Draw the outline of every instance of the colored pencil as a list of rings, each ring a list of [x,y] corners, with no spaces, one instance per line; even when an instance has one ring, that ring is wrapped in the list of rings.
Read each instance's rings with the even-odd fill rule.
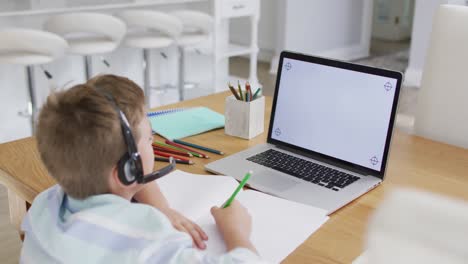
[[[173,154],[160,151],[154,150],[154,154],[160,156],[168,158],[173,157],[176,159],[182,160],[189,161],[189,159],[184,157],[178,156]]]
[[[255,100],[256,99],[258,95],[261,90],[261,88],[258,88],[254,94],[253,96],[253,100]]]
[[[169,140],[166,140],[165,142],[170,145],[177,148],[183,149],[190,152],[191,153],[195,156],[202,158],[208,158],[210,157],[205,154],[187,147],[183,145],[181,145]]]
[[[161,142],[156,141],[152,143],[163,147],[173,149],[177,151],[185,152],[186,151],[193,155],[194,156],[200,158],[208,158],[210,157],[202,153],[183,147],[178,147],[168,144]]]
[[[174,140],[175,143],[194,148],[202,150],[213,153],[221,155],[224,155],[224,152],[213,149],[206,147],[200,146],[192,143],[186,142],[179,140]]]
[[[236,196],[239,192],[245,185],[249,179],[253,172],[251,171],[249,171],[244,177],[243,179],[233,193],[228,199],[221,207],[224,208],[229,207],[235,198]]]
[[[170,150],[186,154],[191,154],[188,156],[192,155],[191,153],[186,150],[181,148],[177,148],[173,146],[163,143],[159,142],[155,142],[152,144],[153,148],[158,148]],[[176,154],[175,152],[174,154]]]
[[[238,101],[239,99],[240,101],[240,98],[235,89],[229,82],[228,85],[228,86],[232,93]]]
[[[194,163],[194,162],[190,160],[188,161],[181,160],[177,159],[175,159],[175,162],[178,164],[182,164],[193,165]],[[169,162],[169,158],[159,157],[154,157],[154,161],[167,162]]]
[[[156,146],[153,146],[153,150],[156,150],[169,153],[175,154],[181,156],[189,157],[193,157],[193,155],[191,153],[187,152],[178,151],[168,148]]]
[[[240,83],[240,81],[238,81],[238,87],[240,99],[242,101],[244,101],[242,90]]]
[[[200,152],[194,150],[185,146],[169,140],[164,141],[166,142],[166,143],[179,148],[182,148],[192,153],[196,153],[200,155],[205,158],[209,158],[208,156]]]
[[[193,155],[196,156],[197,155],[194,155],[195,154],[191,152],[184,148],[178,147],[161,142],[157,141],[153,142],[153,145],[155,145],[166,148],[172,149],[176,151],[184,152],[188,151],[189,152]]]
[[[252,101],[253,100],[253,96],[251,87],[249,82],[246,82],[246,89],[249,93],[249,101]]]
[[[189,151],[189,153],[193,155],[194,157],[203,158],[209,158],[209,157],[203,154],[192,152]]]
[[[170,157],[161,156],[157,154],[155,154],[154,157],[160,159],[167,159],[168,162]],[[183,160],[178,158],[175,158],[174,156],[170,156],[176,161],[181,161],[185,162],[188,161],[186,160],[191,161],[190,159],[183,158]]]

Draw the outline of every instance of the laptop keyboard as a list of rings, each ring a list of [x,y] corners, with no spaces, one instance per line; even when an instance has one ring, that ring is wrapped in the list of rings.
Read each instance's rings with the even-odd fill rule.
[[[293,176],[301,179],[335,191],[339,191],[359,179],[359,177],[331,168],[281,152],[271,149],[250,157],[247,160]]]

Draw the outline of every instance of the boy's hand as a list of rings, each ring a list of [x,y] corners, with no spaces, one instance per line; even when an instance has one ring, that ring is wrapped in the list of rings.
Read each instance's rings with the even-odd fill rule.
[[[252,220],[250,215],[245,207],[240,204],[236,199],[231,204],[231,205],[225,208],[213,207],[211,208],[211,212],[214,218],[219,230],[224,238],[228,251],[229,251],[237,247],[244,247],[250,249],[254,252],[256,252],[256,250],[250,241],[250,236],[252,228]]]
[[[205,249],[207,245],[203,242],[209,239],[206,234],[198,225],[187,218],[178,212],[169,208],[161,211],[170,219],[172,224],[177,230],[188,233],[193,239],[195,245],[200,249]]]

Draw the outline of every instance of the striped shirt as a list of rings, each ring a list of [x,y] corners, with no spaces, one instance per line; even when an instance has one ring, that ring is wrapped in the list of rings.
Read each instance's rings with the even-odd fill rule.
[[[257,255],[245,248],[237,248],[223,255],[211,255],[192,247],[192,238],[186,233],[177,231],[166,216],[155,208],[144,204],[132,203],[121,197],[110,194],[96,195],[83,200],[74,199],[64,193],[60,186],[55,185],[37,196],[22,223],[22,230],[26,233],[21,254],[20,263],[173,263],[260,263],[261,261]]]

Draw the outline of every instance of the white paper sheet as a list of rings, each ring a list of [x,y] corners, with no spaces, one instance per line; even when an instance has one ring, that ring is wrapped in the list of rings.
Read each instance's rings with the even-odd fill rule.
[[[210,210],[213,205],[221,206],[237,186],[238,185],[237,181],[230,177],[221,176],[196,175],[177,170],[158,180],[157,181],[158,184],[169,203],[172,208],[182,213],[187,217],[193,220],[196,220],[207,214],[210,215]]]
[[[301,244],[322,225],[328,220],[325,210],[275,197],[255,191],[250,190],[239,192],[237,198],[248,210],[252,218],[252,231],[251,240],[261,256],[266,260],[276,263],[284,259]],[[215,176],[197,175],[179,171],[176,171],[158,181],[161,189],[172,207],[191,218],[201,226],[210,238],[207,242],[207,251],[214,254],[221,254],[226,252],[224,241],[217,229],[213,218],[210,213],[210,208],[215,205],[219,206],[227,200],[237,186],[237,181],[232,178],[224,176]]]

